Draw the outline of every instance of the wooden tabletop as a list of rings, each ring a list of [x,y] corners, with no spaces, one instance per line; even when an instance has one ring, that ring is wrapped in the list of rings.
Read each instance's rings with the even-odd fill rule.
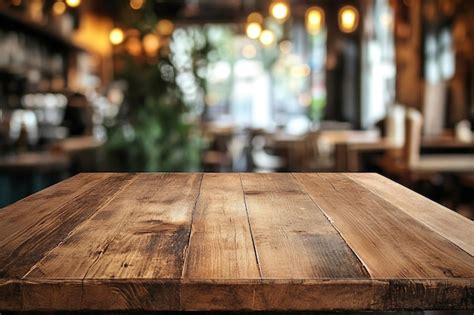
[[[0,310],[395,310],[418,309],[474,309],[474,223],[467,219],[379,175],[373,174],[290,174],[202,174],[198,173],[166,174],[120,174],[81,174],[0,210]]]

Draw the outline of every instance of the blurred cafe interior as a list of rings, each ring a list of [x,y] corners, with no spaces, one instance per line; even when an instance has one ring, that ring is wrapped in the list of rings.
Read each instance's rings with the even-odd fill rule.
[[[113,0],[0,0],[0,208],[80,172],[118,171],[127,172],[378,172],[474,220],[474,0]]]

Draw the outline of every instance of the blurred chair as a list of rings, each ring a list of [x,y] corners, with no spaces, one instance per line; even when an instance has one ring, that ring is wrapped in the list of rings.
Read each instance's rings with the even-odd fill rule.
[[[399,182],[423,194],[437,199],[444,195],[451,204],[451,208],[458,209],[460,198],[460,183],[459,178],[466,175],[474,172],[474,154],[420,154],[421,140],[423,119],[421,113],[414,109],[407,109],[405,117],[405,137],[401,156],[398,157],[387,153],[381,165],[387,175],[397,178]]]
[[[387,114],[384,120],[385,128],[384,136],[390,141],[397,145],[402,146],[404,142],[405,138],[405,113],[406,109],[404,105],[399,104],[395,104],[389,109]]]
[[[420,156],[421,137],[422,127],[422,116],[418,111],[411,109],[407,111],[406,122],[406,130],[404,150],[405,161],[410,172],[437,173],[459,173],[474,172],[474,154],[433,154]]]
[[[265,136],[261,135],[257,135],[252,140],[252,149],[251,154],[254,167],[256,172],[270,172],[282,169],[287,166],[287,162],[282,157],[270,154],[265,151],[265,147],[266,141]]]
[[[307,134],[305,138],[305,170],[310,171],[330,171],[334,169],[335,163],[333,153],[333,148],[324,141],[321,141],[320,136],[319,138],[320,132],[318,131],[312,131]]]
[[[407,109],[405,116],[405,130],[404,141],[401,159],[391,154],[386,155],[382,164],[384,170],[391,174],[410,178],[437,173],[465,173],[474,171],[474,155],[470,154],[438,154],[420,155],[421,140],[423,121],[421,113],[414,109]]]
[[[207,126],[203,126],[203,137],[207,143],[207,149],[203,152],[202,163],[205,171],[213,171],[217,172],[228,171],[232,169],[232,157],[229,148],[235,131],[233,127],[226,126],[226,127],[209,125]]]

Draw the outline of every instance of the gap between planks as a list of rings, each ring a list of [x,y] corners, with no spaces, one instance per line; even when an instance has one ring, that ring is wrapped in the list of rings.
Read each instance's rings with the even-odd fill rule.
[[[181,274],[181,278],[179,279],[183,279],[187,268],[187,262],[188,258],[191,239],[191,238],[193,227],[194,218],[197,206],[199,202],[201,194],[202,184],[205,173],[200,173],[201,176],[200,179],[199,187],[195,202],[192,210],[190,226],[187,243],[185,248],[185,252]],[[181,292],[180,294],[180,300],[181,298]]]
[[[310,194],[309,194],[304,186],[292,172],[291,175],[298,184],[299,187],[301,191],[309,197],[314,205],[319,209],[326,218],[331,225],[344,241],[348,247],[361,264],[363,268],[364,273],[366,273],[369,277],[369,279],[375,280],[370,273],[368,267],[364,261],[350,245],[345,238],[339,229],[335,226],[334,222],[330,216],[319,206]]]
[[[185,279],[185,275],[187,271],[189,251],[191,244],[191,236],[192,236],[195,213],[199,204],[201,196],[202,183],[207,173],[201,173],[201,177],[198,194],[196,198],[196,201],[193,208],[190,229],[188,239],[181,276],[181,280]],[[249,215],[245,193],[243,186],[242,180],[241,173],[237,173],[239,177],[240,186],[245,208],[246,219],[249,229],[250,235],[252,242],[253,251],[255,256],[256,263],[258,270],[260,279],[259,280],[263,279],[262,276],[262,272],[258,257],[258,253],[256,247],[255,241]],[[208,279],[212,281],[215,280],[219,281],[220,279]]]
[[[243,185],[241,173],[239,173],[239,178],[242,190],[243,197],[246,213],[247,220],[248,224],[254,252],[259,273],[260,279],[263,279],[263,273],[261,269],[261,266],[259,262],[258,253],[256,247],[255,239],[254,237],[253,230],[251,225],[249,213],[247,203],[245,192]],[[255,290],[253,294],[255,295]]]

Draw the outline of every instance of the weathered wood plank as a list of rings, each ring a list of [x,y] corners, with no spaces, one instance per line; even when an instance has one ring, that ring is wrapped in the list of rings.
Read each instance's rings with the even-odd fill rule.
[[[367,278],[368,276],[363,267],[339,234],[307,194],[301,190],[298,184],[293,178],[291,174],[241,174],[243,187],[260,268],[264,279],[282,279]]]
[[[181,297],[183,310],[190,311],[274,311],[337,310],[341,309],[350,310],[369,310],[383,307],[384,290],[387,286],[384,282],[368,280],[287,280],[233,281],[184,281],[182,285]],[[358,298],[353,298],[356,291]]]
[[[137,311],[144,310],[149,311],[172,310],[180,310],[180,303],[179,280],[169,280],[149,279],[145,280],[135,279],[124,279],[78,280],[71,279],[63,280],[50,280],[41,279],[37,280],[23,280],[22,286],[23,298],[23,311],[42,311],[46,310],[53,311],[94,311],[98,310],[113,311]]]
[[[108,176],[107,174],[79,174],[60,183],[49,187],[0,210],[0,248],[14,241],[21,241],[24,234],[28,234],[30,229],[39,223],[55,209],[79,195],[83,193]]]
[[[474,278],[474,258],[453,244],[393,205],[355,182],[343,174],[327,174],[294,174],[314,200],[327,215],[347,242],[363,262],[372,277],[378,279],[423,279]]]
[[[4,280],[0,279],[0,310],[8,311],[11,310],[19,310],[22,308],[21,287],[20,280],[13,279],[8,279]]]
[[[437,309],[472,309],[474,305],[474,292],[472,280],[461,279],[429,280],[395,280],[339,279],[324,280],[283,280],[239,281],[184,281],[181,290],[182,309],[189,311],[239,311],[243,310],[262,311],[373,311],[428,310]]]
[[[9,213],[1,213],[8,222],[0,222],[21,239],[0,240],[13,256],[10,261],[1,251],[7,265],[4,278],[0,278],[0,310],[112,311],[205,310],[223,311],[254,310],[335,311],[446,309],[474,309],[474,258],[456,242],[461,241],[469,245],[468,235],[442,228],[458,220],[452,212],[436,210],[436,218],[415,213],[417,207],[431,208],[428,201],[411,192],[379,179],[374,175],[365,175],[357,182],[357,175],[331,174],[142,174],[99,174],[80,176],[45,192],[46,199],[36,196],[29,205],[35,215],[29,219]],[[409,196],[410,203],[392,195],[397,192]],[[11,225],[21,221],[21,233]],[[393,194],[385,191],[383,185],[393,190]],[[16,206],[18,211],[29,212]]]
[[[181,276],[185,250],[188,240],[193,209],[198,195],[201,178],[201,174],[148,174],[136,174],[136,180],[125,189],[110,203],[81,225],[59,246],[52,251],[27,275],[27,279],[99,279],[122,278],[140,279],[159,278],[177,278]]]
[[[430,228],[449,240],[473,256],[474,256],[474,222],[463,216],[414,192],[407,188],[380,175],[376,174],[359,173],[357,174],[347,174],[348,177],[365,187],[405,212],[414,218],[430,227]]]
[[[124,196],[124,200],[136,202],[137,212],[112,240],[105,245],[106,251],[98,254],[97,260],[88,270],[85,279],[108,279],[112,278],[133,279],[181,279],[184,264],[185,252],[188,245],[192,216],[199,194],[202,174],[182,174],[164,174],[162,179],[158,181],[155,174],[142,174],[139,180],[142,188],[148,192],[141,198],[132,198]]]
[[[11,218],[18,218],[21,225],[16,225],[15,219],[0,222],[0,231],[3,224],[9,231],[12,225],[17,226],[14,232],[0,242],[0,278],[21,278],[42,258],[55,247],[77,226],[89,218],[102,206],[111,200],[120,189],[127,185],[134,176],[130,175],[108,175],[91,186],[85,185],[88,189],[81,189],[82,181],[80,177],[77,183],[73,179],[69,187],[63,188],[59,186],[54,191],[59,195],[68,194],[74,186],[81,193],[73,194],[73,198],[62,204],[60,202],[61,198],[57,198],[53,191],[52,197],[48,197],[51,190],[45,197],[48,203],[38,202],[39,205],[37,209],[33,200],[42,200],[40,193],[26,202],[24,207],[30,210],[30,214],[24,214],[29,220],[12,215]],[[9,212],[17,210],[23,203],[21,202],[3,210]]]
[[[144,310],[147,311],[168,311],[166,310],[176,311],[180,310],[180,285],[179,280],[143,279],[122,281],[124,280],[85,280],[83,285],[82,310],[99,310],[136,311]],[[102,298],[107,295],[107,299]]]
[[[189,247],[185,265],[184,278],[197,279],[259,279],[260,277],[246,210],[242,188],[239,174],[205,174],[203,178],[199,200],[194,214]]]

